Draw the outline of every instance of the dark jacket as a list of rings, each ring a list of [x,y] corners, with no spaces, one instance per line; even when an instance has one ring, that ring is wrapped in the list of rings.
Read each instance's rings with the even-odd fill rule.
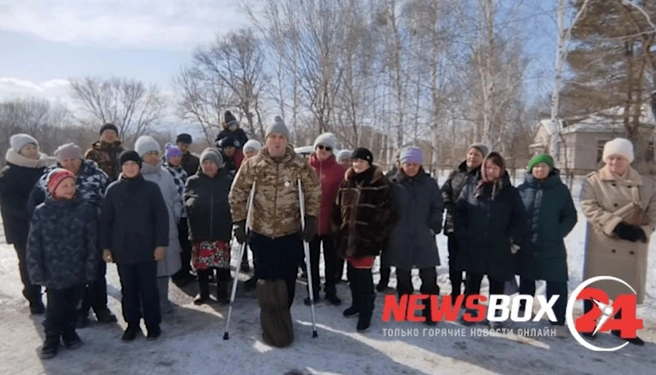
[[[440,265],[440,261],[435,236],[442,230],[442,218],[443,208],[442,197],[437,182],[421,169],[415,177],[409,177],[400,170],[391,180],[394,194],[394,204],[397,217],[397,221],[392,232],[389,249],[391,266],[406,270],[414,268],[428,268]]]
[[[27,267],[32,283],[55,289],[64,289],[83,284],[94,280],[98,277],[97,270],[100,257],[100,252],[97,247],[97,237],[98,219],[96,209],[80,197],[69,200],[54,200],[49,196],[46,201],[37,207],[32,218],[27,248]]]
[[[132,264],[141,262],[154,261],[154,251],[156,247],[167,247],[169,243],[169,223],[168,210],[159,186],[153,182],[147,181],[140,175],[132,179],[121,177],[110,185],[107,191],[101,213],[101,228],[100,239],[101,249],[110,249],[116,263],[128,263]]]
[[[444,233],[447,235],[452,234],[454,230],[454,219],[453,217],[456,203],[465,184],[480,171],[480,167],[470,170],[468,168],[464,160],[457,168],[450,173],[447,179],[441,188],[444,207],[446,211],[444,227]]]
[[[194,241],[220,241],[229,242],[232,236],[232,220],[228,198],[232,183],[232,178],[226,169],[220,169],[216,177],[210,178],[201,171],[188,179],[184,195],[185,205],[187,211],[189,227],[189,240]]]
[[[568,281],[567,254],[564,239],[577,223],[577,214],[570,191],[560,178],[557,168],[544,180],[537,180],[528,172],[524,182],[518,188],[528,215],[528,221],[530,225],[531,242],[530,251],[520,250],[518,271],[521,276],[533,280],[559,281],[564,282]]]
[[[194,175],[199,170],[200,164],[200,159],[196,156],[191,153],[192,152],[188,152],[183,155],[181,161],[181,165],[183,169],[184,169],[188,176]]]
[[[16,244],[22,247],[26,246],[29,230],[29,213],[27,207],[28,199],[33,188],[36,183],[43,174],[45,168],[48,163],[46,155],[41,155],[40,160],[34,160],[28,159],[9,148],[6,159],[6,165],[0,172],[0,211],[2,218],[6,240],[8,244]]]
[[[121,171],[121,167],[119,164],[119,159],[120,155],[124,150],[120,141],[117,141],[111,144],[100,141],[94,142],[91,148],[87,150],[84,156],[85,159],[92,160],[96,162],[101,170],[103,170],[108,176],[111,181],[115,181],[118,177]]]
[[[484,275],[497,280],[510,280],[515,273],[515,258],[511,251],[511,243],[515,243],[521,246],[523,250],[528,250],[528,237],[527,216],[521,198],[517,189],[511,185],[509,176],[506,171],[501,178],[501,184],[496,197],[492,198],[492,185],[485,185],[480,196],[476,198],[475,191],[481,177],[480,172],[466,184],[461,193],[456,205],[455,226],[455,233],[460,243],[460,251],[458,255],[458,263],[469,273],[480,275]]]
[[[101,170],[96,162],[91,160],[83,160],[79,171],[76,177],[76,183],[77,193],[82,199],[91,204],[99,210],[101,206],[104,197],[105,191],[110,181],[106,173]],[[47,181],[48,175],[54,168],[62,168],[58,165],[46,169],[41,177],[34,187],[28,201],[28,210],[31,216],[36,207],[46,199],[50,194],[47,190]]]
[[[394,200],[389,181],[384,176],[381,168],[374,165],[361,174],[356,174],[351,167],[345,172],[345,180],[341,182],[333,212],[333,223],[338,226],[335,235],[335,241],[337,252],[341,257],[353,257],[376,256],[383,250],[387,248],[391,229],[395,223]]]
[[[232,131],[225,127],[218,135],[215,140],[217,144],[224,138],[228,137],[232,137],[236,141],[235,145],[237,149],[241,150],[246,142],[248,141],[248,137],[245,132],[242,128],[237,128],[236,130]]]

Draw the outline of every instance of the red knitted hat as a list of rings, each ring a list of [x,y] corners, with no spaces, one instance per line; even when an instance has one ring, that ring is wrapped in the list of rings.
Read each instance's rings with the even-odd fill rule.
[[[61,182],[68,178],[76,179],[75,175],[70,171],[66,169],[61,168],[57,168],[53,170],[48,174],[47,184],[48,190],[53,196],[55,191]]]

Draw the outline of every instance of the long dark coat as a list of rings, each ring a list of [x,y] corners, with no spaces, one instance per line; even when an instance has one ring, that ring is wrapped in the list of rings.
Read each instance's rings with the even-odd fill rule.
[[[194,241],[218,241],[229,242],[232,236],[232,220],[228,198],[232,182],[232,178],[226,169],[220,169],[217,175],[212,179],[199,170],[197,174],[190,177],[187,181],[184,197],[189,225],[189,240]]]

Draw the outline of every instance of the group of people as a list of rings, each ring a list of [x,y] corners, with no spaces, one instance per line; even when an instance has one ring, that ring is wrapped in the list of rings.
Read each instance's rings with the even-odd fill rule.
[[[572,197],[550,155],[537,155],[529,161],[524,183],[513,187],[502,156],[479,143],[469,146],[465,160],[450,174],[442,187],[423,169],[424,159],[420,148],[408,147],[399,151],[395,167],[386,174],[366,148],[336,152],[337,138],[331,133],[320,134],[314,142],[314,152],[307,160],[294,152],[288,128],[278,115],[266,130],[264,144],[248,139],[232,114],[226,111],[223,130],[217,139],[217,148],[206,148],[198,158],[189,152],[192,136],[182,133],[162,151],[158,142],[147,135],[138,138],[132,151],[122,149],[117,128],[109,123],[100,128],[100,139],[84,155],[76,144],[61,145],[54,153],[57,162],[39,152],[38,141],[27,134],[13,134],[5,168],[0,173],[0,204],[7,242],[16,248],[24,294],[34,315],[45,313],[43,358],[55,357],[61,343],[73,349],[82,343],[75,329],[86,325],[92,308],[99,323],[117,322],[107,305],[106,263],[116,263],[122,290],[122,313],[127,325],[121,340],[132,341],[141,333],[140,320],[144,320],[148,339],[158,339],[163,314],[174,310],[169,298],[169,281],[184,282],[197,279],[199,292],[193,303],[202,304],[211,301],[210,279],[216,279],[216,300],[228,304],[232,237],[253,252],[254,274],[246,286],[257,288],[263,313],[272,306],[273,318],[261,319],[264,340],[275,346],[288,345],[293,337],[289,316],[306,241],[309,246],[312,298],[305,299],[307,305],[321,300],[320,255],[324,257],[324,299],[334,306],[342,304],[335,285],[341,280],[345,260],[352,303],[342,313],[344,317],[357,319],[358,332],[368,331],[374,311],[375,293],[372,270],[376,256],[381,256],[381,279],[376,289],[387,290],[391,267],[395,268],[398,296],[415,293],[410,272],[419,269],[422,295],[440,295],[436,269],[440,262],[435,236],[442,231],[447,235],[452,302],[464,291],[465,295],[479,295],[482,279],[487,276],[490,294],[504,294],[504,283],[520,275],[520,294],[534,294],[536,280],[547,281],[547,296],[560,295],[554,307],[558,326],[564,327],[568,277],[567,256],[564,239],[578,221]],[[586,177],[581,194],[581,208],[588,221],[585,276],[608,275],[620,277],[637,290],[639,304],[645,295],[647,243],[656,225],[656,189],[651,178],[639,175],[630,165],[634,157],[630,141],[616,138],[604,146],[604,167]],[[427,324],[435,325],[428,300],[423,309]],[[624,292],[608,285],[609,298]],[[48,306],[42,304],[42,286],[47,290]],[[637,336],[629,342],[643,344]]]

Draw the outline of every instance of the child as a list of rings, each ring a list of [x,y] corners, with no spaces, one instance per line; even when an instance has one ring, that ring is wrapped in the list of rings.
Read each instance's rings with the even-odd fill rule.
[[[47,304],[44,324],[45,332],[45,339],[40,358],[47,359],[56,356],[61,338],[68,349],[75,349],[83,344],[76,332],[76,309],[84,291],[85,284],[94,280],[97,274],[98,251],[96,243],[97,237],[97,210],[76,194],[76,179],[74,173],[58,167],[48,174],[47,187],[50,193],[45,202],[37,207],[32,218],[27,247],[27,255],[28,271],[33,284],[41,285],[47,288]]]
[[[100,241],[105,262],[116,262],[122,289],[122,308],[127,327],[122,337],[122,341],[133,341],[141,331],[139,326],[142,316],[146,324],[148,340],[155,340],[161,335],[160,325],[161,321],[160,300],[157,282],[158,261],[164,259],[169,241],[169,214],[161,191],[157,184],[145,180],[141,173],[142,160],[138,153],[130,150],[122,153],[120,157],[121,173],[119,179],[110,185],[107,190],[101,213],[101,232]]]
[[[239,123],[232,113],[229,111],[225,111],[224,116],[223,129],[216,138],[216,145],[221,148],[226,146],[229,144],[235,147],[234,159],[237,170],[239,168],[244,158],[243,148],[248,140],[248,138],[244,130],[239,127]],[[220,145],[221,141],[229,136],[231,139],[229,143],[224,142],[224,146]]]

